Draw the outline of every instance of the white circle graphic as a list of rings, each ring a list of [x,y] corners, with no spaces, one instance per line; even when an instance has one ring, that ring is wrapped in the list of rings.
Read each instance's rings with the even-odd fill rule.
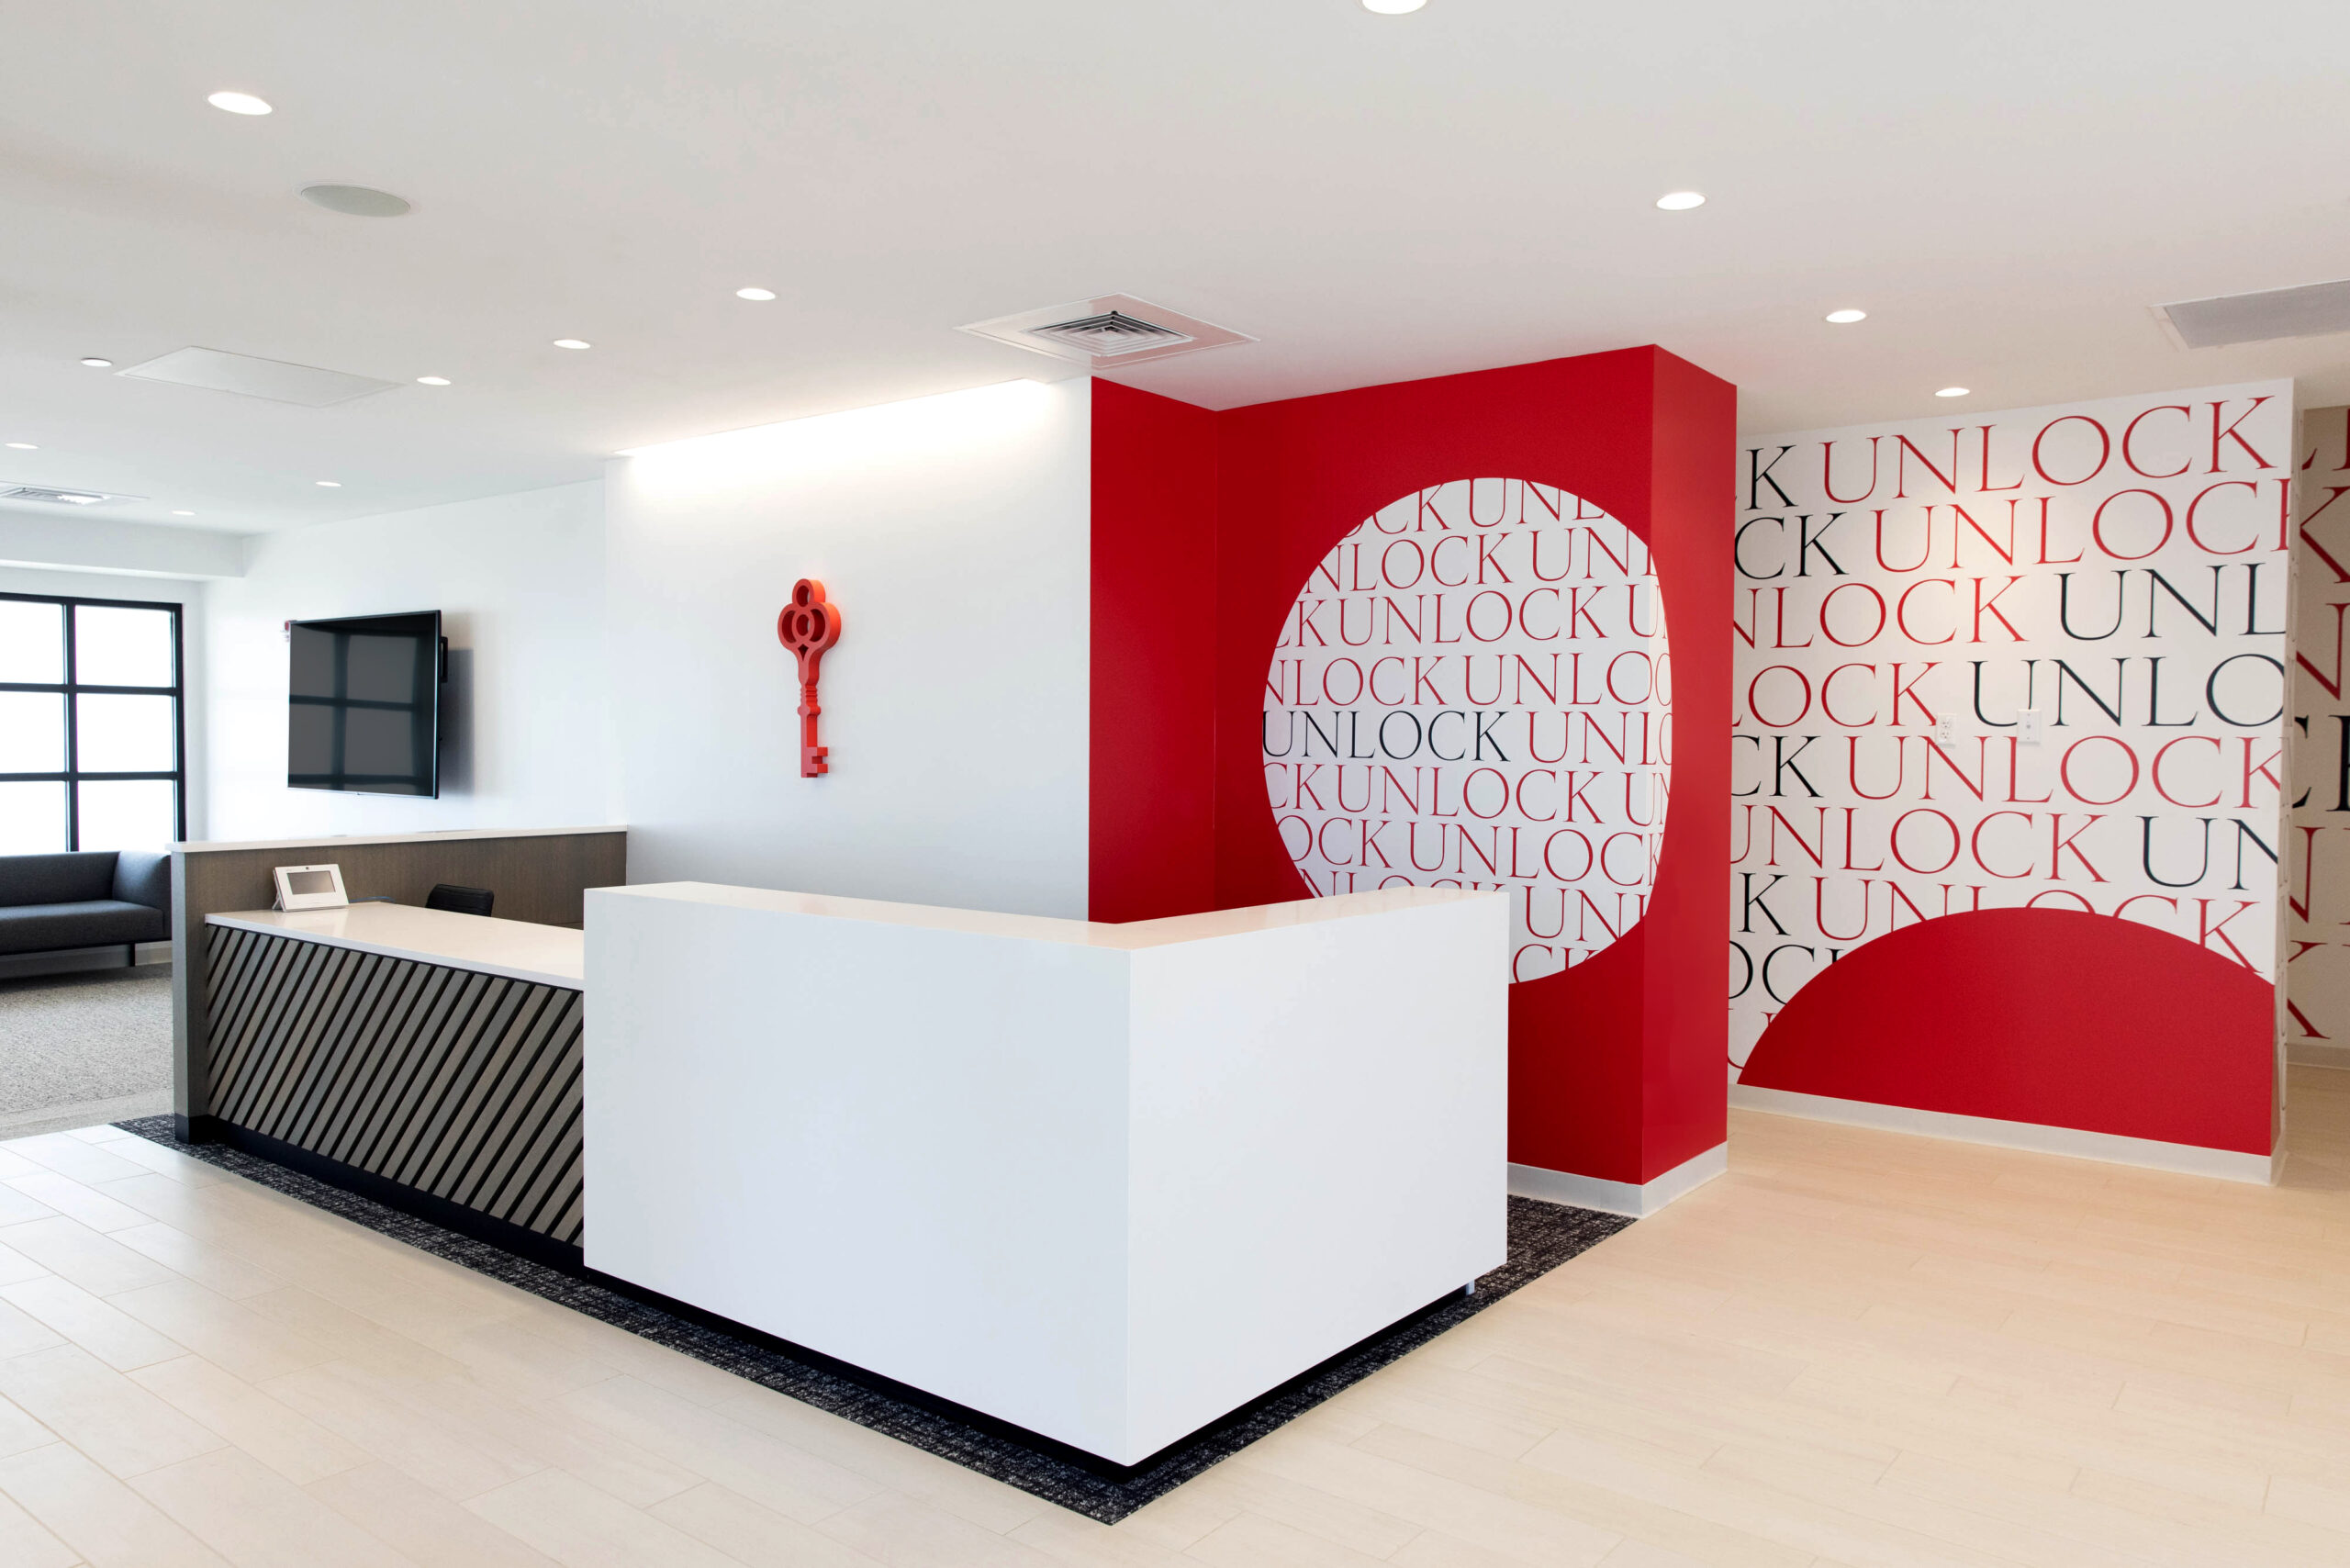
[[[1351,530],[1311,573],[1283,624],[1265,685],[1261,750],[1270,799],[1285,849],[1316,895],[1408,885],[1500,889],[1511,902],[1513,980],[1534,980],[1584,961],[1622,936],[1645,914],[1662,844],[1671,770],[1671,668],[1663,605],[1645,543],[1615,518],[1571,493],[1522,479],[1453,480],[1395,500]]]

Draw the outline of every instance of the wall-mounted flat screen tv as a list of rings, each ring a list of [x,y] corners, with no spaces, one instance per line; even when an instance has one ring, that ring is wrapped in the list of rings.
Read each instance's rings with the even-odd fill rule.
[[[445,674],[445,652],[438,610],[401,614],[289,622],[290,661],[288,785],[292,788],[437,798],[442,684]]]

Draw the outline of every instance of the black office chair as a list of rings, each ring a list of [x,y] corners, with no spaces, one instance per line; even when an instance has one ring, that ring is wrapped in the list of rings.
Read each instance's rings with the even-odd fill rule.
[[[425,908],[487,917],[492,914],[494,895],[491,890],[437,883],[431,890],[425,902]]]

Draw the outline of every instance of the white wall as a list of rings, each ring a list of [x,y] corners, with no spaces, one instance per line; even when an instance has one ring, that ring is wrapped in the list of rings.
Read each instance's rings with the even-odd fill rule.
[[[608,476],[609,613],[613,739],[634,882],[692,879],[1081,918],[1086,909],[1090,561],[1090,383],[1020,382],[654,448],[614,463]],[[843,611],[844,638],[822,663],[822,739],[832,751],[829,777],[799,777],[796,666],[776,640],[775,619],[800,577],[817,577]]]
[[[218,841],[319,834],[586,824],[614,821],[603,714],[603,486],[589,482],[252,537],[243,577],[207,585],[208,812],[190,832]],[[452,652],[442,798],[420,800],[286,789],[287,620],[439,609]]]
[[[0,592],[49,596],[150,601],[182,605],[185,698],[184,722],[186,755],[186,813],[190,833],[201,833],[206,807],[207,709],[203,695],[206,689],[205,584],[191,580],[121,573],[79,572],[0,565]]]
[[[243,535],[213,529],[142,523],[98,515],[37,515],[19,508],[0,508],[0,563],[7,566],[194,579],[233,577],[241,573]]]

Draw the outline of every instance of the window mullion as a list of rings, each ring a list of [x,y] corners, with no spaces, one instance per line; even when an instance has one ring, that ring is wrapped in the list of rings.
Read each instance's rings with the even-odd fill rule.
[[[63,647],[65,685],[63,704],[66,782],[67,851],[79,851],[78,710],[75,606],[69,600],[62,605]]]
[[[184,841],[186,836],[186,779],[187,770],[185,711],[185,676],[183,610],[175,608],[171,613],[173,669],[172,711],[173,734],[173,790],[174,838]]]

